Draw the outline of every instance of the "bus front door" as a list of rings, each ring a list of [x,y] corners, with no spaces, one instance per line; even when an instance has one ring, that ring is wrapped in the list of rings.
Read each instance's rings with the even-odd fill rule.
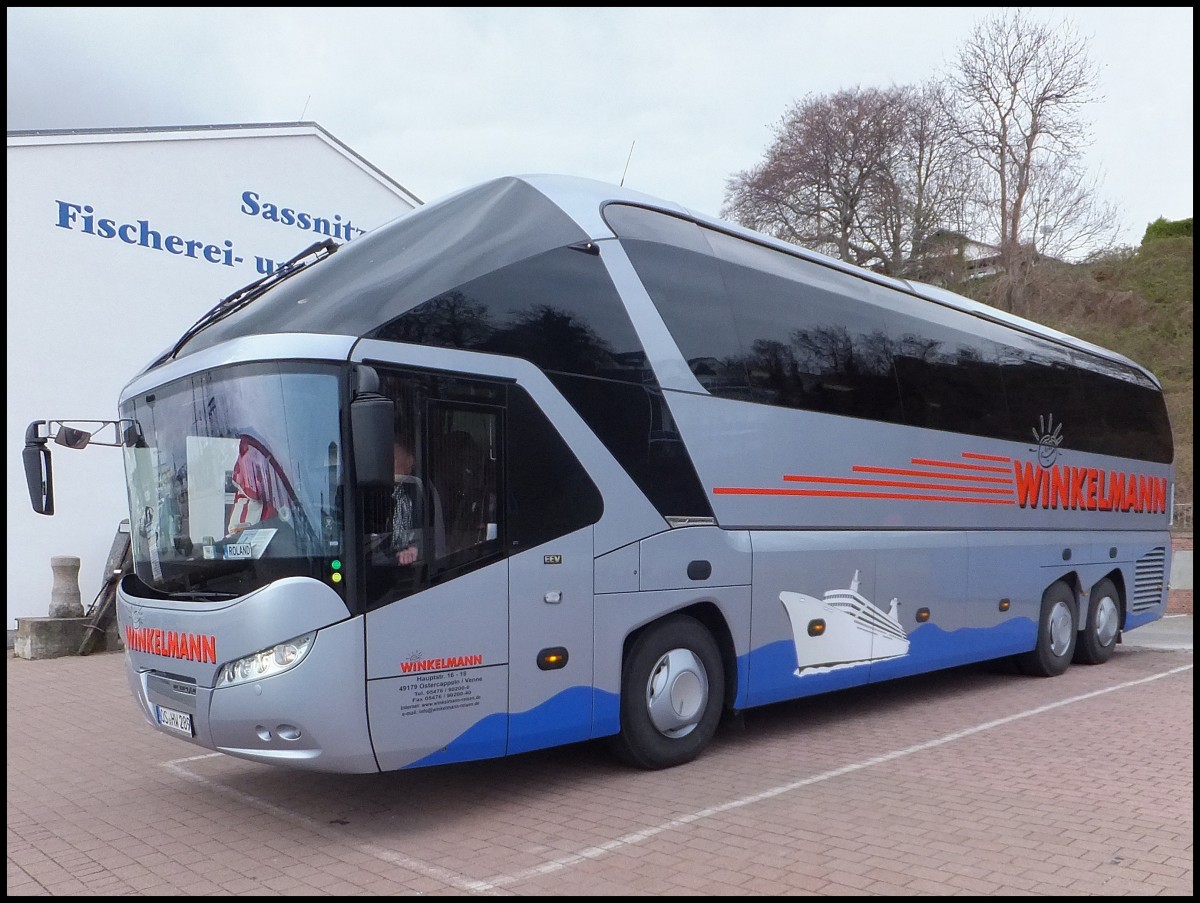
[[[509,562],[502,559],[366,614],[368,712],[373,747],[381,771],[503,756],[507,745],[509,692],[508,641]]]

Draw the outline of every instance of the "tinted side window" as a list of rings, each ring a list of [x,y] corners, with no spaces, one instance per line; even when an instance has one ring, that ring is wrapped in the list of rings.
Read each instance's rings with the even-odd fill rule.
[[[914,426],[992,436],[1001,435],[1007,431],[1005,399],[994,348],[942,329],[926,327],[902,334],[897,344],[896,365],[906,422]]]
[[[1163,394],[1139,373],[1121,364],[1078,352],[1074,357],[1078,365],[1082,393],[1087,402],[1096,435],[1096,450],[1106,453],[1166,463],[1173,459],[1173,437]]]
[[[844,280],[837,285],[819,265],[722,233],[706,230],[706,235],[720,261],[721,272],[730,300],[745,365],[756,397],[771,404],[877,420],[902,422],[902,412],[882,310],[865,298],[848,294],[857,288]]]
[[[597,522],[603,512],[603,498],[583,467],[553,426],[524,390],[512,385],[508,390],[508,422],[505,438],[507,466],[506,496],[508,553],[512,553],[541,544]]]
[[[605,208],[606,220],[621,237],[622,245],[642,283],[698,382],[713,394],[723,397],[748,398],[749,378],[719,266],[700,228],[695,223],[634,207],[612,204]]]
[[[486,274],[428,300],[379,328],[371,337],[388,340],[503,354],[528,359],[544,369],[641,383],[645,374],[645,354],[622,302],[598,257],[565,246]]]
[[[921,427],[1003,438],[1009,433],[1009,420],[999,362],[1000,352],[998,343],[986,335],[997,331],[984,322],[955,311],[895,292],[888,292],[887,299],[889,308],[886,319],[894,350],[894,359],[906,423]]]
[[[746,240],[704,228],[680,218],[636,207],[609,205],[604,212],[670,332],[701,385],[716,396],[900,422],[902,414],[881,313],[875,306],[842,296],[820,266]]]
[[[1011,429],[1007,437],[1016,441],[1037,443],[1047,434],[1058,437],[1064,446],[1083,450],[1093,450],[1085,437],[1091,429],[1087,410],[1080,392],[1079,379],[1069,352],[1064,348],[1031,336],[1014,336],[1000,350],[1001,372],[1010,413]]]
[[[604,212],[683,355],[703,386],[714,395],[1035,444],[1044,433],[1058,434],[1067,448],[1165,462],[1173,460],[1172,438],[1163,393],[1138,371],[928,300],[859,280],[809,260],[668,214],[627,205],[609,205]]]
[[[654,385],[635,386],[625,383],[587,379],[561,374],[549,374],[553,382],[663,516],[712,517],[712,510],[690,457],[678,432],[661,391]]]

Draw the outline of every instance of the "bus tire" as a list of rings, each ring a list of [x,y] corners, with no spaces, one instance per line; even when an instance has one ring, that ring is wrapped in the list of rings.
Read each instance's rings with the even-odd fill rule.
[[[1079,635],[1074,655],[1074,662],[1092,665],[1105,663],[1113,655],[1120,629],[1121,609],[1118,592],[1112,581],[1106,578],[1094,585],[1090,594],[1085,624]]]
[[[621,701],[621,731],[612,740],[612,747],[620,758],[631,765],[649,770],[668,768],[690,762],[701,753],[714,736],[722,713],[724,696],[724,672],[718,646],[708,630],[693,618],[681,615],[670,617],[648,627],[635,641],[623,665]]]
[[[1066,583],[1057,581],[1046,589],[1042,598],[1036,647],[1032,651],[1017,656],[1016,661],[1020,671],[1028,676],[1049,677],[1061,675],[1071,663],[1077,640],[1077,614],[1074,593]]]

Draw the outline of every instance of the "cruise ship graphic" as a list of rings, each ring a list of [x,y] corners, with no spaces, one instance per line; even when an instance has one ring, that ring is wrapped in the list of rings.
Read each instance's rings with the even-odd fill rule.
[[[796,676],[863,665],[875,661],[905,656],[909,650],[909,640],[898,620],[899,600],[893,597],[886,613],[858,593],[859,572],[855,571],[849,589],[830,589],[821,600],[798,592],[782,591],[780,597],[792,625],[797,657]]]

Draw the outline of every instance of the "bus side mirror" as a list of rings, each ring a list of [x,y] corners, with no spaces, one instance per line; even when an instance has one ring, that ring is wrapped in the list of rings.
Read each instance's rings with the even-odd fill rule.
[[[44,515],[54,515],[54,505],[51,455],[45,438],[39,434],[39,429],[45,421],[35,421],[27,427],[25,445],[22,451],[23,462],[31,505],[35,512]]]
[[[395,411],[393,401],[381,395],[368,393],[355,398],[351,403],[351,424],[353,457],[357,482],[361,486],[392,486],[394,479],[393,443]]]
[[[74,449],[81,449],[87,447],[92,437],[92,433],[79,429],[64,424],[60,426],[54,438],[55,444]]]

